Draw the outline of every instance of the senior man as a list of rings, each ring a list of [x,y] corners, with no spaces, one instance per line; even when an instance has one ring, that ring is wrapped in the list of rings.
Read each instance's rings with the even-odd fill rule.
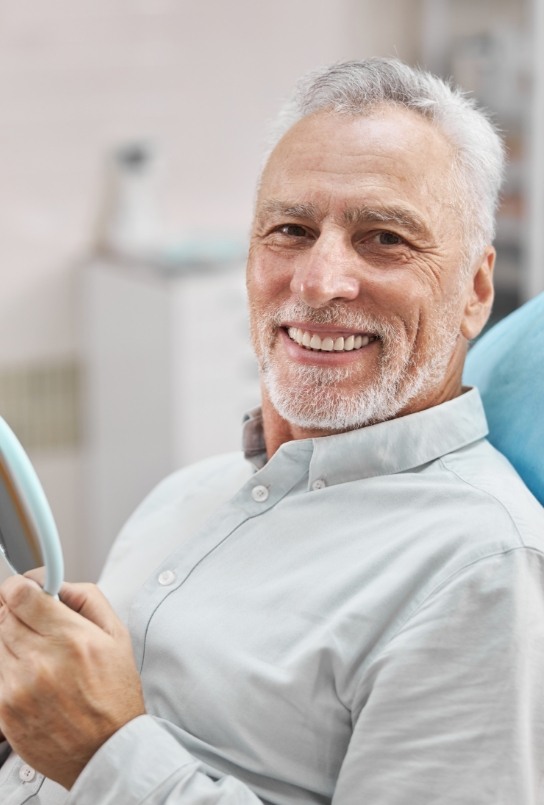
[[[262,379],[262,407],[245,421],[245,453],[214,458],[166,479],[130,520],[111,553],[101,582],[108,601],[91,585],[64,585],[60,603],[47,597],[31,581],[14,576],[0,588],[0,725],[12,749],[0,773],[1,803],[143,804],[268,803],[531,805],[544,802],[544,515],[509,464],[485,441],[486,425],[477,390],[463,389],[461,378],[467,343],[481,331],[492,305],[493,219],[502,170],[502,147],[488,120],[465,98],[439,80],[394,61],[370,60],[334,66],[301,81],[259,182],[247,275],[252,333]]]

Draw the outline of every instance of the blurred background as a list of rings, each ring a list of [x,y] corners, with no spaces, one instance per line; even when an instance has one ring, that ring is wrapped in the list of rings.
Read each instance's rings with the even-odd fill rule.
[[[238,449],[241,413],[258,402],[257,374],[248,344],[243,285],[244,258],[255,184],[266,139],[266,128],[302,72],[334,61],[369,56],[396,56],[457,80],[492,111],[506,138],[510,164],[498,226],[497,319],[544,289],[544,13],[542,0],[276,0],[272,3],[229,0],[0,0],[0,103],[2,111],[0,166],[0,410],[29,452],[51,502],[65,549],[68,579],[95,579],[114,535],[140,499],[170,470],[219,451]]]

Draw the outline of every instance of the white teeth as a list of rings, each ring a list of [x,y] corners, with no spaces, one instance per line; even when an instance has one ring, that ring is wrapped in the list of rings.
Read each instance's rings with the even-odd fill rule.
[[[318,350],[321,348],[321,338],[317,335],[314,334],[311,338],[310,343],[310,348]]]
[[[350,351],[359,349],[368,345],[374,338],[367,335],[351,335],[345,338],[341,336],[334,339],[329,336],[322,338],[317,334],[294,327],[289,327],[287,331],[289,336],[292,340],[300,345],[313,350],[324,351]]]

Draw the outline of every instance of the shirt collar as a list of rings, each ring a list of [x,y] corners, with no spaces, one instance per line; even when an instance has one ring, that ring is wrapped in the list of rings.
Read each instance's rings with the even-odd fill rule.
[[[253,464],[258,469],[262,468],[267,460],[263,426],[262,411],[259,406],[247,412],[244,417],[243,422],[243,431],[242,436],[244,457]]]
[[[299,453],[300,460],[309,462],[309,486],[321,478],[328,485],[410,470],[428,463],[485,437],[489,431],[478,389],[467,389],[460,396],[441,404],[416,413],[344,433],[286,443],[277,452],[287,450],[292,454]],[[261,410],[256,408],[246,415],[244,426],[244,454],[259,469],[266,464],[266,455]]]

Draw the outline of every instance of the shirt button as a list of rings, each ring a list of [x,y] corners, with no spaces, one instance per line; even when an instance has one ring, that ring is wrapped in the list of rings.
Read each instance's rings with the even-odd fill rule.
[[[316,479],[312,484],[312,490],[318,490],[322,489],[326,487],[326,483],[325,480],[321,479]]]
[[[256,485],[251,491],[252,498],[257,502],[263,502],[267,500],[269,496],[269,492],[268,488],[263,485]]]
[[[176,579],[176,575],[172,570],[167,570],[160,573],[158,577],[158,583],[162,586],[168,586],[174,583]]]
[[[27,783],[32,781],[36,777],[36,772],[33,768],[26,764],[25,764],[20,767],[19,772],[19,778],[23,783]]]

